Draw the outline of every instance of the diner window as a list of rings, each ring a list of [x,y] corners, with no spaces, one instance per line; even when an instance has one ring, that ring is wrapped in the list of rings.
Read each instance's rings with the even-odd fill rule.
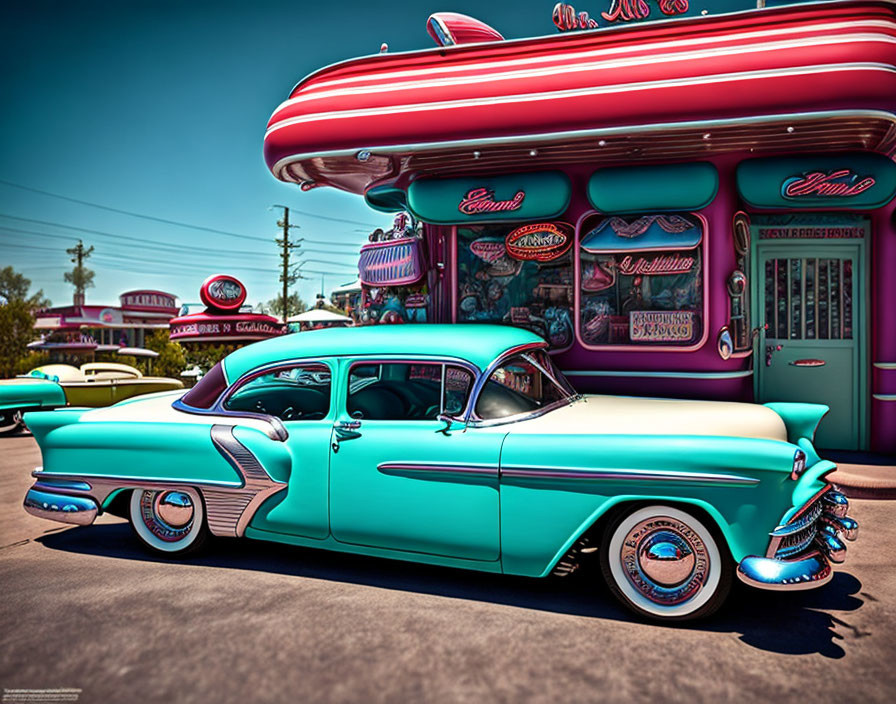
[[[475,410],[477,417],[483,420],[499,419],[538,411],[559,402],[566,401],[576,394],[562,375],[553,365],[550,358],[544,351],[539,350],[513,356],[496,368],[480,391]]]
[[[552,351],[568,349],[573,343],[573,273],[571,247],[573,227],[561,222],[527,224],[515,223],[460,227],[456,228],[457,287],[455,321],[507,324],[529,329],[548,341]]]
[[[352,418],[367,420],[408,420],[412,421],[435,420],[442,414],[457,416],[463,414],[475,378],[468,369],[455,365],[429,362],[421,363],[402,362],[398,363],[366,363],[353,365],[349,373],[347,411]]]
[[[257,376],[239,387],[225,400],[224,406],[227,410],[257,413],[274,416],[284,421],[304,421],[321,420],[327,416],[330,407],[331,377],[329,368],[322,364],[306,364],[280,368],[270,373]]]
[[[610,217],[594,215],[583,221],[579,241],[579,271],[577,283],[579,296],[578,336],[585,347],[596,348],[608,346],[667,347],[692,347],[704,338],[703,220],[693,215],[667,214],[642,216]]]

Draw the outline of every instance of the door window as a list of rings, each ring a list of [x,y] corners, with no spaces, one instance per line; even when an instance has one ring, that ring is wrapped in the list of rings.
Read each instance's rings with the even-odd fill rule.
[[[767,260],[765,264],[765,313],[768,337],[774,339],[805,340],[842,340],[853,339],[853,264],[850,258],[811,258],[779,258]]]
[[[328,414],[330,406],[331,375],[328,367],[322,364],[296,365],[281,368],[254,378],[238,387],[224,402],[224,406],[227,410],[260,413],[277,417],[284,421],[297,421],[320,420]]]
[[[416,421],[437,419],[440,414],[460,415],[466,407],[468,397],[475,377],[468,369],[456,365],[426,362],[401,362],[397,363],[365,363],[352,365],[349,375],[347,410],[352,418],[368,420],[405,420]]]

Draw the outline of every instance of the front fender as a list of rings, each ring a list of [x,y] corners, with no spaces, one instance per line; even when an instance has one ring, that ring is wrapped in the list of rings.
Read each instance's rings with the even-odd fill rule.
[[[505,442],[501,458],[501,530],[503,566],[506,572],[538,576],[546,574],[574,541],[610,508],[626,501],[653,501],[699,506],[716,521],[735,561],[752,554],[764,554],[770,533],[791,505],[794,485],[790,477],[796,446],[775,440],[705,436],[643,436],[551,435],[549,448],[544,435],[511,434]]]

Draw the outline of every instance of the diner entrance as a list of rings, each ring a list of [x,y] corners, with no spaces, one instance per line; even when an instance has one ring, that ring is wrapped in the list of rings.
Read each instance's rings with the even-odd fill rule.
[[[819,426],[815,443],[820,448],[856,450],[865,448],[866,366],[866,290],[864,256],[864,235],[868,230],[867,220],[850,216],[851,224],[837,230],[821,216],[808,228],[792,221],[795,216],[767,216],[753,220],[757,249],[755,279],[759,333],[756,364],[757,401],[794,401],[826,404],[832,409]],[[792,218],[784,227],[775,227],[774,218]],[[818,237],[827,231],[841,233]],[[803,239],[800,232],[808,232],[810,236]],[[847,220],[841,216],[832,216],[837,220]]]

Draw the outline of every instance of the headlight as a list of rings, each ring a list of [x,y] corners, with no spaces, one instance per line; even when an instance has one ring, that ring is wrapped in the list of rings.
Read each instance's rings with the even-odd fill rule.
[[[806,469],[806,454],[801,450],[797,450],[794,456],[791,478],[796,481]]]

